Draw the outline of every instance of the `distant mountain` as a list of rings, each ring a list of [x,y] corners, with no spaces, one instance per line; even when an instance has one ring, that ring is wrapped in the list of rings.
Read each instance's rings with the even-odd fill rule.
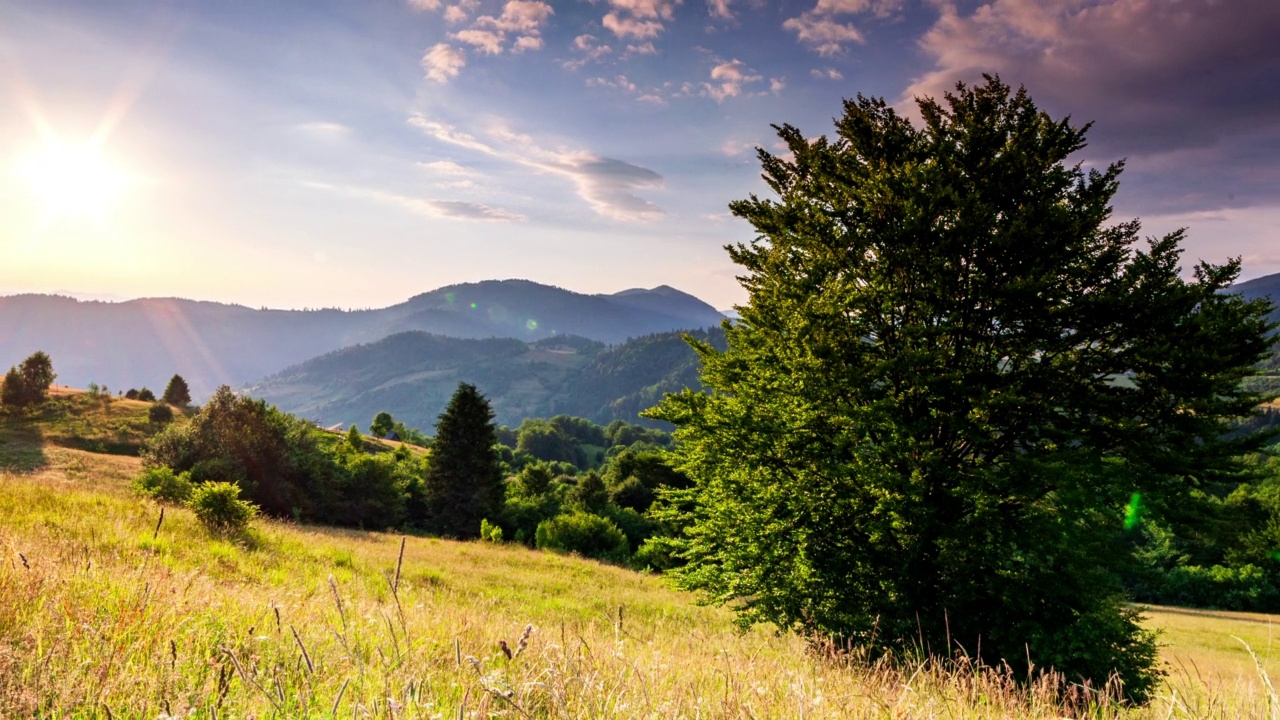
[[[372,343],[397,333],[418,330],[458,338],[514,338],[527,342],[562,335],[575,335],[610,344],[670,329],[705,328],[722,320],[714,308],[692,296],[665,286],[649,290],[628,290],[612,295],[587,295],[523,280],[506,280],[454,285],[429,292],[388,308],[362,311],[320,310],[292,311],[263,309],[171,298],[110,302],[82,301],[60,296],[30,295],[0,297],[0,372],[39,349],[51,355],[60,384],[82,386],[94,381],[113,390],[146,385],[159,391],[174,372],[184,376],[198,400],[222,383],[239,386],[324,353],[360,343]]]
[[[1277,307],[1270,315],[1272,321],[1280,321],[1280,274],[1273,274],[1238,283],[1231,287],[1230,291],[1241,295],[1247,299],[1270,298]]]
[[[376,413],[385,410],[407,425],[430,431],[460,381],[472,383],[491,401],[498,422],[515,427],[525,418],[570,414],[605,424],[614,419],[655,424],[638,418],[638,412],[654,405],[667,392],[698,386],[698,358],[677,331],[640,337],[609,347],[596,341],[570,335],[527,342],[514,339],[460,339],[414,331],[397,334],[374,343],[349,347],[309,360],[254,384],[247,391],[289,412],[329,425],[334,423],[367,425]],[[723,347],[723,332],[718,328],[688,333]]]

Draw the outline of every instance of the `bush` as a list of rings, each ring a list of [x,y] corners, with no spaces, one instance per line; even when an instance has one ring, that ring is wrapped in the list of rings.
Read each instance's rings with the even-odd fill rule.
[[[147,402],[155,402],[157,399],[153,391],[145,387],[144,387],[136,392],[136,399]]]
[[[244,532],[253,518],[258,514],[258,507],[239,498],[240,488],[236,485],[224,482],[209,482],[195,488],[188,503],[198,519],[209,531],[217,534],[232,535]]]
[[[568,552],[576,552],[587,557],[624,563],[628,556],[628,542],[626,536],[613,522],[599,516],[581,512],[571,514],[562,515],[539,524],[536,531],[536,544],[537,548]]]
[[[179,504],[186,503],[192,496],[193,486],[187,473],[175,474],[169,467],[154,467],[146,470],[133,481],[132,487],[137,493],[161,501]]]
[[[171,422],[174,418],[174,414],[171,407],[164,403],[155,403],[148,409],[148,416],[151,423],[158,424],[165,424]]]
[[[487,518],[481,520],[480,537],[483,540],[495,543],[501,543],[503,540],[503,530],[501,526],[491,523]]]

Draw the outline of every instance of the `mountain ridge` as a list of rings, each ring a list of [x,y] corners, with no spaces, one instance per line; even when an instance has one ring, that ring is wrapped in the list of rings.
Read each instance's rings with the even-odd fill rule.
[[[172,374],[182,374],[198,399],[222,383],[238,387],[322,354],[355,344],[374,342],[396,333],[415,330],[465,338],[513,337],[527,342],[563,334],[581,335],[609,344],[655,332],[705,327],[723,318],[713,307],[690,295],[665,287],[655,292],[642,290],[620,298],[610,295],[589,295],[526,280],[493,280],[456,284],[423,293],[385,308],[353,310],[330,308],[312,310],[256,309],[237,304],[179,298],[138,298],[117,302],[28,293],[0,298],[0,365],[13,365],[37,349],[50,354],[62,384],[86,385],[91,382],[118,390],[140,386],[162,387]]]

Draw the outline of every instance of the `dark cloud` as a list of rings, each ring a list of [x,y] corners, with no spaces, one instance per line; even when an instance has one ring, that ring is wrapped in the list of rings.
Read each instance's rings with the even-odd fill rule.
[[[1130,179],[1138,175],[1150,181],[1143,193],[1201,207],[1275,202],[1280,148],[1275,128],[1280,110],[1280,2],[1112,0],[994,0],[966,14],[944,2],[939,19],[920,41],[921,48],[937,62],[934,69],[912,83],[901,99],[905,105],[913,96],[939,96],[957,81],[977,82],[983,72],[998,72],[1010,84],[1025,85],[1040,106],[1055,115],[1071,114],[1078,123],[1097,121],[1090,133],[1089,157],[1101,159],[1130,158]]]

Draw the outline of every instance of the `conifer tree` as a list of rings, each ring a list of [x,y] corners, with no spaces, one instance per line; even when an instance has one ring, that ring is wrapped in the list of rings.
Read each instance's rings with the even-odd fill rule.
[[[497,439],[492,410],[487,400],[473,385],[461,383],[439,419],[428,471],[425,479],[429,529],[443,535],[462,538],[478,537],[482,519],[496,519],[502,507],[503,498],[502,471],[496,447]]]
[[[163,395],[163,401],[169,404],[184,407],[191,402],[191,398],[188,386],[185,380],[180,375],[175,374],[168,383]]]

